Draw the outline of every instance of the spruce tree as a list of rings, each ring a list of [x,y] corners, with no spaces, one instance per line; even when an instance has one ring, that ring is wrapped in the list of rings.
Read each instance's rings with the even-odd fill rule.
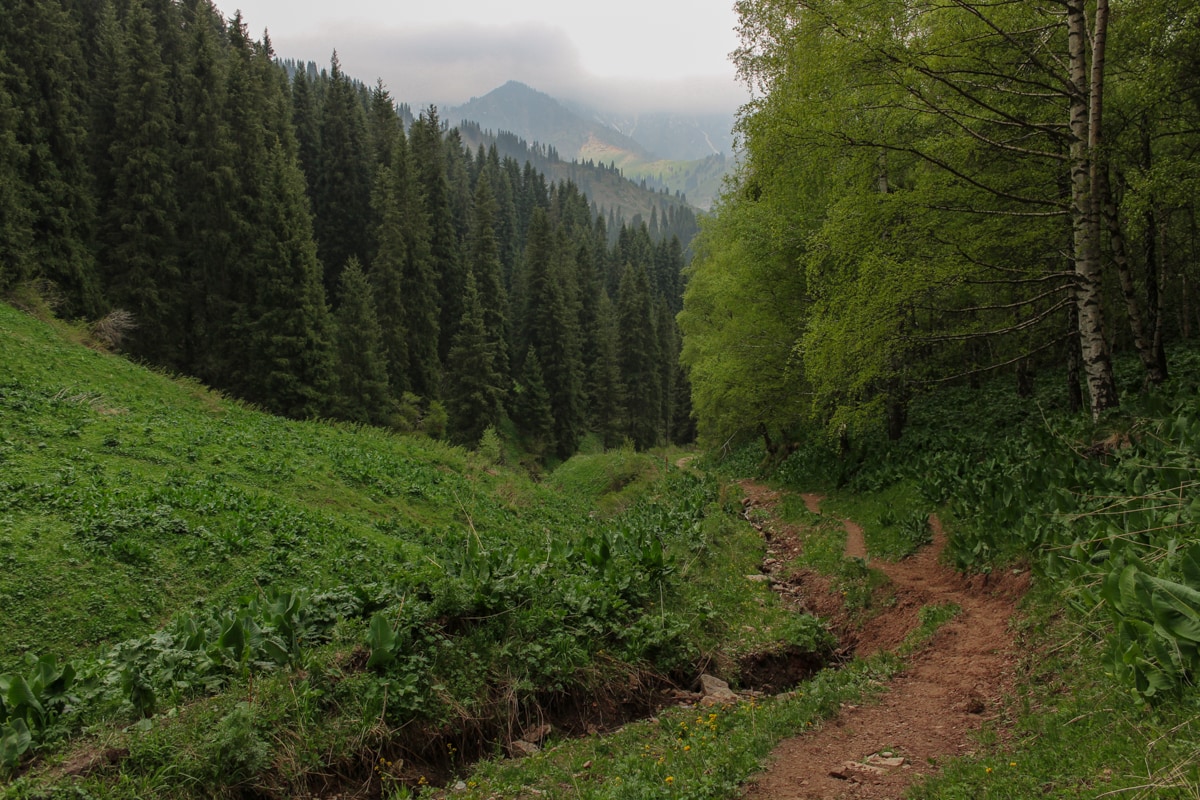
[[[438,356],[444,362],[447,357],[452,338],[462,314],[462,298],[465,276],[450,198],[450,189],[447,179],[447,164],[440,122],[435,108],[430,106],[411,127],[410,136],[413,169],[423,200],[430,228],[429,242],[439,297]]]
[[[402,132],[398,132],[390,168],[381,172],[374,195],[375,211],[381,221],[375,235],[378,247],[371,273],[387,353],[389,382],[398,396],[408,391],[428,398],[437,396],[440,368],[437,347],[439,336],[439,304],[429,240],[429,225],[412,172],[411,157]]]
[[[564,273],[575,266],[565,251],[565,242],[552,231],[545,209],[536,208],[532,217],[526,254],[527,298],[526,340],[538,354],[554,418],[554,439],[559,457],[567,459],[574,451],[583,432],[582,373],[577,316],[572,313],[564,286]]]
[[[320,140],[320,116],[314,87],[305,69],[298,69],[294,75],[291,88],[292,102],[292,116],[298,148],[299,163],[306,178],[308,196],[315,207],[315,191],[321,155]]]
[[[182,308],[175,238],[178,215],[175,181],[175,109],[170,97],[167,74],[149,10],[141,0],[130,0],[117,74],[116,110],[111,148],[112,176],[111,195],[104,198],[101,258],[109,301],[133,314],[137,325],[132,338],[132,351],[154,362],[178,368],[183,347],[178,321]]]
[[[320,146],[313,205],[319,259],[324,267],[326,288],[331,293],[336,286],[339,272],[352,256],[364,262],[370,258],[367,250],[370,207],[371,179],[367,146],[364,112],[357,93],[349,78],[342,71],[335,51],[331,60],[330,77],[321,110]]]
[[[176,228],[176,245],[180,272],[181,316],[177,323],[182,329],[181,369],[211,382],[220,383],[217,354],[222,350],[221,339],[229,334],[229,286],[239,252],[233,232],[240,226],[235,200],[239,182],[229,125],[226,120],[227,78],[217,35],[222,19],[208,0],[192,3],[186,22],[185,62],[181,67],[179,144],[176,163],[177,189],[180,211]]]
[[[639,449],[646,449],[657,443],[661,406],[661,377],[659,369],[659,342],[655,329],[653,307],[645,268],[627,264],[621,278],[617,307],[619,334],[621,374],[626,389],[623,407],[624,432]]]
[[[674,317],[662,295],[655,297],[656,329],[658,336],[658,361],[659,381],[661,389],[661,401],[658,427],[661,433],[661,438],[669,443],[671,439],[672,423],[675,417],[676,387],[680,346],[680,339]]]
[[[91,245],[95,220],[95,209],[89,165],[83,87],[87,72],[77,23],[58,3],[51,0],[20,0],[5,4],[0,25],[0,51],[6,55],[8,66],[4,80],[13,107],[19,110],[13,131],[17,148],[23,155],[12,164],[21,172],[18,183],[24,185],[24,203],[32,220],[28,266],[58,287],[67,315],[93,315],[104,306]]]
[[[594,335],[596,358],[590,375],[589,408],[592,428],[601,438],[605,447],[614,447],[620,444],[624,428],[624,411],[625,387],[621,372],[621,351],[616,310],[607,293],[602,291],[597,301],[596,324]]]
[[[539,457],[555,448],[554,433],[554,419],[549,395],[546,388],[540,363],[534,348],[530,347],[526,353],[522,371],[522,379],[516,398],[516,420],[519,429],[526,438],[527,448],[530,452]]]
[[[450,351],[447,367],[448,392],[445,402],[449,416],[450,440],[473,447],[488,427],[496,426],[500,418],[501,378],[495,363],[495,344],[485,326],[485,318],[473,274],[468,273],[463,301],[464,312]]]
[[[33,216],[27,204],[28,187],[24,180],[23,172],[28,155],[26,148],[17,139],[18,114],[7,88],[7,82],[11,67],[2,51],[0,51],[0,291],[7,291],[17,283],[32,278],[33,266],[30,256],[30,249],[33,238]]]
[[[207,299],[204,341],[208,348],[203,354],[205,367],[199,376],[217,386],[244,393],[244,378],[258,369],[250,363],[246,335],[251,316],[250,306],[253,301],[261,233],[268,197],[269,159],[263,110],[268,101],[255,62],[255,47],[239,14],[235,14],[227,29],[225,110],[223,116],[228,128],[234,182],[229,200],[229,259],[208,266],[212,273],[205,288]]]
[[[482,173],[478,180],[474,197],[470,234],[468,238],[468,263],[479,290],[487,341],[495,356],[494,366],[502,388],[507,387],[510,361],[508,350],[508,298],[504,283],[498,245],[495,233],[495,220],[498,208],[487,173]]]
[[[275,412],[295,418],[308,418],[330,413],[336,384],[331,318],[326,303],[303,179],[294,152],[276,139],[269,151],[266,189],[254,260],[259,268],[254,276],[252,300],[245,325],[248,368],[240,381],[248,398]]]
[[[357,259],[352,258],[341,272],[336,323],[338,394],[334,415],[352,421],[381,425],[389,419],[392,400],[388,385],[382,333],[376,313],[371,287]]]

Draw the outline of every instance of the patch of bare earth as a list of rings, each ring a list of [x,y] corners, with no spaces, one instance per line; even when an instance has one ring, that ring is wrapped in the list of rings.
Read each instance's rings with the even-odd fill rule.
[[[900,562],[870,562],[889,577],[896,604],[858,625],[852,625],[833,599],[828,580],[806,572],[790,576],[776,586],[794,595],[797,605],[832,620],[833,628],[842,635],[844,652],[865,655],[895,647],[918,625],[919,610],[929,604],[957,603],[962,609],[889,684],[879,704],[845,707],[838,716],[813,732],[784,741],[776,748],[767,770],[751,781],[742,797],[758,800],[802,800],[854,798],[900,798],[917,777],[934,773],[945,759],[968,753],[975,747],[972,732],[1002,712],[1004,697],[1012,695],[1017,656],[1009,624],[1017,601],[1027,586],[1026,575],[965,577],[938,563],[946,538],[940,522],[932,517],[933,545]],[[772,553],[769,560],[780,564],[800,551],[800,536],[786,524],[763,525]],[[778,501],[778,494],[758,484],[746,483],[747,508],[769,508]],[[862,528],[847,519],[846,556],[867,557]],[[809,510],[819,510],[819,495],[804,495]]]

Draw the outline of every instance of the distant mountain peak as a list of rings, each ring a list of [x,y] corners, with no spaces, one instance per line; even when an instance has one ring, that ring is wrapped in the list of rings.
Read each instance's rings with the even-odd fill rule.
[[[732,116],[716,114],[689,115],[660,112],[625,114],[608,113],[573,101],[564,102],[522,82],[511,79],[481,97],[475,97],[463,105],[446,109],[444,118],[454,123],[471,122],[495,133],[508,132],[528,142],[551,146],[563,160],[617,165],[628,178],[646,181],[651,187],[681,191],[705,208],[719,189],[721,178],[727,167],[726,154],[732,154]]]

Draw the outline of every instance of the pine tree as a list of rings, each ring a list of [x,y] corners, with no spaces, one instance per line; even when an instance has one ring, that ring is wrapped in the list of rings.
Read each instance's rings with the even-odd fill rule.
[[[485,429],[496,426],[500,418],[501,380],[495,364],[495,345],[486,329],[484,316],[473,274],[468,273],[465,293],[463,298],[464,312],[450,351],[447,367],[448,392],[446,402],[451,440],[463,444],[473,446],[478,443]]]
[[[507,387],[510,370],[510,360],[508,350],[508,298],[504,283],[495,230],[497,207],[488,174],[482,173],[477,183],[474,199],[470,233],[468,239],[468,264],[478,286],[487,340],[495,355],[494,366],[502,388]]]
[[[531,221],[526,256],[528,302],[525,339],[538,354],[554,418],[554,438],[558,455],[567,459],[574,451],[583,432],[582,393],[582,369],[577,315],[572,313],[564,286],[564,275],[568,268],[564,242],[552,231],[545,210],[536,208]]]
[[[15,149],[21,154],[12,164],[20,170],[19,185],[24,184],[24,206],[32,220],[27,263],[36,274],[54,283],[65,302],[64,311],[70,315],[93,315],[104,306],[91,245],[95,218],[84,114],[83,87],[86,71],[78,28],[74,20],[58,3],[47,0],[16,0],[5,4],[0,25],[0,51],[6,55],[8,66],[3,77],[11,104],[19,110],[15,122]]]
[[[617,308],[619,332],[621,375],[626,388],[624,403],[624,432],[640,450],[657,444],[659,422],[661,415],[661,386],[659,345],[654,323],[653,307],[646,270],[627,263],[621,278]]]
[[[327,308],[302,175],[293,151],[276,140],[269,149],[268,177],[255,260],[257,267],[245,336],[249,368],[241,380],[247,398],[281,414],[296,418],[314,417],[330,412],[335,386],[334,351],[331,320]]]
[[[336,51],[331,60],[330,76],[321,111],[320,148],[313,197],[314,222],[320,260],[324,267],[326,289],[330,294],[336,286],[340,270],[353,255],[362,262],[369,260],[367,244],[369,239],[371,179],[367,147],[364,112],[356,91],[349,78],[342,73]]]
[[[0,51],[0,291],[6,291],[14,285],[31,277],[33,266],[30,261],[30,247],[33,237],[32,216],[26,202],[27,189],[22,174],[27,155],[26,148],[19,143],[16,136],[17,114],[6,86],[10,65]]]
[[[465,276],[450,200],[450,190],[447,178],[447,166],[440,122],[435,108],[430,106],[413,125],[410,131],[410,142],[414,172],[423,200],[430,228],[430,248],[439,297],[438,354],[443,363],[447,357],[452,338],[462,314],[462,299]]]
[[[554,418],[551,407],[551,401],[544,382],[541,366],[534,348],[530,347],[526,353],[523,365],[522,380],[516,401],[516,421],[520,430],[526,438],[528,450],[535,455],[540,456],[555,448],[554,433]]]
[[[357,260],[352,258],[341,273],[336,321],[338,396],[334,411],[335,416],[358,422],[382,425],[389,419],[392,399],[388,384],[382,332],[376,314],[370,285]]]
[[[230,318],[228,290],[238,253],[233,233],[240,225],[234,200],[238,187],[238,174],[234,164],[235,154],[226,117],[227,79],[217,40],[221,17],[208,0],[192,3],[186,22],[187,41],[180,88],[180,143],[176,161],[177,187],[180,211],[176,228],[176,242],[180,273],[180,289],[183,299],[179,325],[182,329],[181,369],[217,384],[219,373],[215,355],[221,351],[221,338],[229,334],[227,322]]]
[[[111,148],[112,178],[111,195],[104,199],[101,258],[108,296],[113,304],[132,313],[137,323],[131,350],[156,363],[179,367],[183,346],[178,320],[182,310],[175,237],[178,209],[175,188],[175,110],[169,94],[167,74],[149,11],[141,0],[130,0],[117,71],[116,107]]]

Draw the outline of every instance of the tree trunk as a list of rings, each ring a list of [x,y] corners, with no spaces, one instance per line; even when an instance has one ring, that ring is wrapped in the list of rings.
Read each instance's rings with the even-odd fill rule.
[[[1068,410],[1072,415],[1077,414],[1084,409],[1084,401],[1081,384],[1080,363],[1080,341],[1078,331],[1078,314],[1077,305],[1073,303],[1068,305],[1067,310],[1068,334],[1066,339],[1067,355],[1066,361],[1067,369],[1067,380]]]
[[[1100,216],[1098,206],[1101,132],[1104,46],[1107,23],[1107,0],[1096,0],[1096,36],[1092,40],[1092,68],[1089,76],[1087,53],[1089,39],[1085,11],[1085,0],[1066,0],[1067,14],[1071,86],[1070,106],[1073,243],[1079,330],[1083,367],[1089,391],[1092,419],[1119,404],[1104,329],[1100,251]]]
[[[1140,305],[1138,301],[1122,228],[1120,224],[1117,208],[1105,170],[1099,170],[1100,201],[1102,205],[1104,221],[1109,232],[1110,247],[1118,275],[1135,347],[1146,373],[1146,383],[1152,385],[1161,385],[1168,377],[1155,356],[1153,342],[1147,335]],[[1155,234],[1151,230],[1150,238]]]
[[[1168,374],[1166,357],[1163,342],[1164,298],[1160,288],[1165,280],[1165,221],[1160,225],[1159,216],[1156,212],[1156,199],[1152,196],[1145,214],[1146,229],[1145,264],[1145,277],[1147,308],[1147,321],[1150,332],[1152,352],[1159,368],[1164,377]],[[1153,150],[1147,122],[1143,122],[1142,129],[1143,167],[1148,173],[1152,167]]]
[[[1017,361],[1016,368],[1016,388],[1017,396],[1021,398],[1028,398],[1033,396],[1034,392],[1034,385],[1028,357],[1023,357]]]

